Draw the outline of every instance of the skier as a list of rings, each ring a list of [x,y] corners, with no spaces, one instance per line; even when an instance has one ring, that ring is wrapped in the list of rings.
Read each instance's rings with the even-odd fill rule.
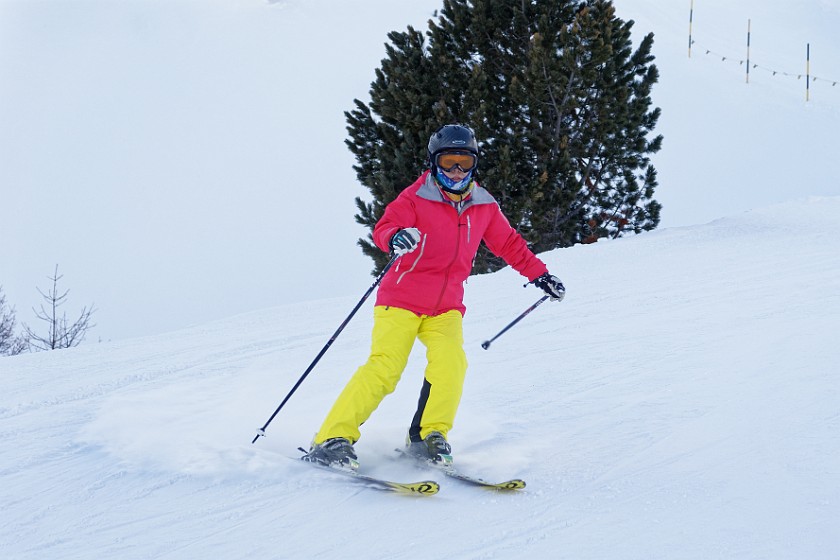
[[[447,440],[461,397],[467,366],[462,333],[464,283],[468,277],[481,240],[494,253],[541,289],[555,302],[563,299],[566,290],[558,278],[549,274],[546,265],[529,250],[524,240],[511,226],[493,196],[478,184],[473,176],[478,160],[478,144],[472,129],[459,124],[447,124],[433,133],[428,144],[428,169],[387,206],[383,216],[374,227],[373,240],[379,248],[399,256],[399,260],[383,277],[376,298],[370,355],[366,363],[357,370],[338,397],[312,442],[310,450],[302,459],[330,466],[359,467],[353,445],[361,436],[359,429],[386,396],[394,390],[405,367],[416,338],[426,346],[427,364],[417,409],[407,431],[406,450],[411,455],[436,462],[451,463],[451,447]]]

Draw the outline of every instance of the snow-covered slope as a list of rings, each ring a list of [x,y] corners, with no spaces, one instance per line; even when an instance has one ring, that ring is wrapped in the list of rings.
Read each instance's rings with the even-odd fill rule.
[[[0,556],[11,559],[162,558],[432,558],[682,558],[835,558],[840,547],[840,391],[837,328],[840,323],[840,242],[836,234],[840,197],[802,199],[701,224],[543,254],[545,261],[565,280],[570,294],[561,304],[545,304],[484,351],[479,346],[540,296],[510,270],[469,280],[466,332],[470,371],[457,425],[450,435],[459,465],[490,477],[521,476],[529,487],[516,495],[487,492],[443,479],[441,493],[432,498],[402,498],[351,485],[344,479],[291,460],[309,440],[344,382],[366,355],[371,318],[368,302],[256,446],[250,440],[354,304],[356,297],[287,305],[165,335],[0,360]],[[402,442],[422,380],[423,352],[418,344],[400,386],[367,424],[357,447],[365,470],[396,479],[415,479],[430,475],[395,460],[392,450]]]

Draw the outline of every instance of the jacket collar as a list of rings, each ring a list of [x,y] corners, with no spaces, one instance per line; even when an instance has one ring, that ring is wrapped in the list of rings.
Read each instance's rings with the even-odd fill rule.
[[[476,182],[475,183],[469,198],[459,203],[453,202],[444,195],[431,173],[427,170],[421,178],[421,184],[416,193],[420,198],[432,201],[445,203],[453,206],[461,212],[467,209],[469,206],[483,204],[494,204],[497,202],[490,193]]]

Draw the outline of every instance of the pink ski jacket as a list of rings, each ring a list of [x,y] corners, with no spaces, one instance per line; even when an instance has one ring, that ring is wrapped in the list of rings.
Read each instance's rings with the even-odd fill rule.
[[[378,289],[376,305],[391,306],[409,310],[419,315],[434,316],[454,309],[465,314],[463,301],[464,285],[471,271],[473,261],[482,240],[493,253],[501,258],[530,281],[547,272],[546,265],[531,252],[525,241],[511,225],[490,193],[476,184],[468,198],[460,203],[454,203],[440,190],[430,172],[426,171],[387,206],[384,214],[374,228],[373,241],[382,250],[388,252],[390,239],[398,230],[415,226],[421,233],[421,239],[416,249],[400,258],[384,277]]]

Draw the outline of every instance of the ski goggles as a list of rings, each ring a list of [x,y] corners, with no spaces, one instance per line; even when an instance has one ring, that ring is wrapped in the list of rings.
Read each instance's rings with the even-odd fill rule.
[[[477,158],[474,154],[467,152],[444,152],[437,155],[435,159],[435,165],[440,169],[447,172],[453,171],[458,166],[463,172],[469,172],[475,167]]]

